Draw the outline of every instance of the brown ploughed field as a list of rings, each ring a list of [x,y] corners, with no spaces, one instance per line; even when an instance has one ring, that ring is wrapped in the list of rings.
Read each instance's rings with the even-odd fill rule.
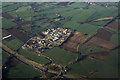
[[[2,13],[2,17],[5,18],[9,19],[13,19],[13,17],[7,13]]]
[[[26,42],[30,37],[25,34],[17,29],[13,28],[15,29],[9,29],[8,31],[13,35],[19,39],[24,42]]]
[[[118,45],[108,41],[102,39],[97,37],[93,37],[93,38],[89,40],[86,44],[89,45],[91,45],[105,48],[109,50],[116,48]]]
[[[103,60],[110,56],[109,52],[97,52],[93,53],[87,56],[90,58],[98,59],[99,60]]]
[[[77,52],[77,48],[78,44],[76,43],[75,43],[68,41],[68,42],[63,44],[62,47],[63,48],[66,50],[73,52],[77,53],[75,52]]]
[[[86,35],[82,34],[79,32],[74,32],[74,35],[73,36],[69,38],[67,42],[62,44],[61,47],[66,50],[73,52],[76,52],[74,53],[78,52],[78,48],[79,44],[83,44],[87,39],[88,41],[88,38],[92,37],[90,35]]]
[[[95,37],[96,37],[109,41],[112,35],[112,32],[109,31],[104,29],[99,29],[95,35]]]
[[[119,30],[120,28],[120,24],[119,26],[118,22],[114,21],[109,24],[107,26],[114,29]]]
[[[75,32],[74,34],[75,35],[71,37],[70,40],[70,41],[75,43],[82,44],[83,43],[91,37],[91,35],[85,35],[79,32]]]

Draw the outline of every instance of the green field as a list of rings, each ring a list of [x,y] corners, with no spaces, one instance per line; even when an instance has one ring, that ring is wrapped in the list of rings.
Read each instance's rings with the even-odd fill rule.
[[[72,74],[76,75],[80,76],[78,75],[83,75],[94,78],[115,78],[119,76],[117,76],[118,74],[118,54],[117,50],[113,50],[115,51],[112,51],[111,55],[107,58],[105,60],[99,61],[101,60],[97,60],[86,58],[88,59],[82,60],[82,61],[68,67],[72,68],[71,69],[69,73],[67,74]],[[88,73],[92,71],[97,71],[95,74],[91,75]]]
[[[4,65],[9,57],[9,54],[3,50],[2,51],[2,64]]]
[[[95,9],[97,11],[91,16],[90,16],[88,20],[93,20],[106,17],[114,17],[118,15],[118,8],[116,7],[110,6],[112,7],[102,7],[98,5],[94,6],[92,4],[89,8]]]
[[[10,2],[11,3],[5,2],[2,3],[3,9],[2,7],[2,12],[8,12],[14,10],[21,5],[20,3],[16,3]]]
[[[9,72],[8,73],[8,78],[33,78],[41,75],[41,72],[40,71],[33,68],[23,63],[19,63],[17,64],[16,65],[16,66],[10,68]]]
[[[40,56],[38,56],[35,52],[28,50],[21,49],[17,52],[19,53],[25,57],[36,62],[40,63],[41,64],[45,64],[49,62],[50,61]]]
[[[4,29],[8,29],[16,26],[16,25],[13,21],[12,19],[3,19],[2,22],[2,28]]]
[[[118,37],[119,33],[114,33],[111,38],[110,41],[114,43],[118,44],[119,38],[118,40],[119,35]]]
[[[10,41],[3,40],[3,44],[4,44],[13,50],[15,50],[15,51],[19,49],[20,47],[21,49],[21,47],[24,43],[18,39],[16,38]]]
[[[0,51],[0,68],[1,70],[2,62],[2,52],[1,54],[2,50],[0,48],[1,53]]]
[[[6,3],[8,2],[3,2],[2,5],[4,7],[10,5],[14,4],[13,3],[13,2]]]
[[[54,63],[65,65],[69,62],[74,60],[75,58],[76,60],[77,54],[69,52],[58,47],[56,47],[52,49],[45,53],[43,53],[43,54],[48,56],[54,60],[56,62]]]
[[[99,47],[88,45],[80,45],[79,50],[80,53],[84,55],[89,54],[96,52],[108,51],[106,49]]]
[[[91,35],[95,34],[100,27],[99,26],[95,26],[90,24],[84,24],[80,25],[78,28],[77,26],[77,31],[85,34],[90,34]]]
[[[50,2],[43,3],[39,2],[35,3],[23,2],[24,3],[14,2],[15,3],[8,2],[10,3],[3,2],[2,5],[2,12],[5,13],[5,12],[13,17],[13,19],[9,19],[3,18],[2,23],[2,29],[7,29],[15,27],[17,24],[12,21],[17,20],[19,19],[24,22],[29,21],[31,22],[28,24],[24,24],[18,25],[18,31],[22,31],[32,37],[35,35],[39,35],[39,33],[49,28],[57,27],[61,27],[70,28],[84,34],[94,35],[97,31],[101,27],[107,30],[112,31],[113,34],[110,40],[112,42],[118,44],[118,35],[120,31],[120,30],[118,31],[109,27],[105,27],[103,26],[112,20],[104,20],[96,22],[92,22],[92,20],[97,20],[95,19],[110,17],[114,17],[118,16],[118,3],[107,3],[110,6],[105,7],[106,3],[99,3],[93,5],[86,3],[79,2],[75,2],[71,4],[67,4],[61,3],[59,4],[55,2],[48,3]],[[70,70],[67,74],[77,75],[78,76],[83,75],[92,78],[115,78],[119,76],[117,76],[118,66],[118,49],[116,49],[109,51],[103,48],[89,45],[82,44],[79,48],[79,52],[83,55],[87,55],[92,53],[106,51],[110,53],[110,56],[104,60],[96,60],[94,59],[86,58],[81,61],[74,64],[67,66],[71,69]],[[40,56],[32,50],[30,49],[21,49],[21,47],[24,43],[20,40],[14,36],[12,37],[16,38],[10,41],[3,40],[3,43],[10,48],[15,51],[22,55],[28,59],[32,60],[41,64],[45,64],[49,62],[51,62],[50,61]],[[76,59],[78,55],[75,53],[70,52],[63,49],[59,47],[55,47],[43,53],[40,53],[47,56],[54,60],[54,63],[58,64],[62,65],[60,66],[66,65],[70,62]],[[8,78],[31,78],[42,75],[41,74],[41,72],[25,64],[20,62],[21,63],[16,64],[16,66],[10,68],[8,74]],[[4,50],[2,55],[3,57],[3,63],[4,65],[9,56],[8,55]],[[30,31],[24,31],[28,29],[24,29],[29,27]],[[90,75],[90,72],[95,72],[95,71],[97,72]],[[57,14],[61,15],[58,18]],[[114,21],[118,21],[117,19]]]
[[[33,14],[34,16],[34,13],[31,9],[30,11],[30,6],[25,6],[21,7],[14,11],[8,13],[14,17],[17,17],[18,16],[26,21],[31,21],[32,17]]]
[[[107,21],[102,21],[94,22],[90,22],[90,24],[98,26],[103,27],[109,22],[111,21],[109,20],[105,20]]]
[[[32,78],[38,76],[42,75],[41,74],[41,72],[40,71],[33,68],[21,62],[19,63],[14,66],[10,68],[9,69],[8,76],[5,77],[10,78],[22,78],[20,77],[25,78]],[[3,51],[2,52],[2,63],[4,66],[6,62],[9,57],[9,54],[7,52]]]
[[[75,23],[75,24],[71,22],[73,21],[68,21],[70,22],[66,22],[64,25],[65,27],[69,27],[76,30],[76,31],[80,32],[84,34],[88,34],[92,35],[95,34],[100,27],[98,26],[93,25],[85,23],[86,24],[81,24],[79,25]]]

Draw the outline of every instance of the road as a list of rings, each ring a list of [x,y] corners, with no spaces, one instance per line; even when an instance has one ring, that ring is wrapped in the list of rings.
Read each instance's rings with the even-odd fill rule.
[[[29,65],[44,71],[45,70],[46,70],[45,66],[44,68],[43,65],[28,59],[27,59],[23,56],[14,51],[9,48],[8,47],[0,42],[0,46],[1,48],[1,43],[2,45],[2,49],[6,51],[10,54],[14,56],[19,60]]]
[[[47,66],[43,66],[43,65],[28,59],[14,51],[9,48],[5,45],[0,42],[0,48],[1,48],[6,51],[11,55],[13,56],[22,62],[26,64],[28,64],[28,65],[43,71],[46,72],[52,73],[55,74],[60,75],[61,72],[59,71],[55,71],[47,68]],[[63,74],[63,77],[70,78],[75,78],[79,76],[75,76],[74,76],[66,74]],[[80,78],[84,78],[80,76],[78,77]]]

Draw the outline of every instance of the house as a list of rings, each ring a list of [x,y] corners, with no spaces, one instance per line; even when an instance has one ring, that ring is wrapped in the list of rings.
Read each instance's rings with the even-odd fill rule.
[[[58,39],[54,38],[53,41],[56,41]]]
[[[30,48],[36,48],[34,49],[39,51],[37,52],[41,52],[41,53],[45,51],[45,49],[50,48],[54,48],[52,47],[61,45],[61,42],[62,44],[65,40],[65,38],[69,37],[69,34],[71,34],[71,30],[69,28],[69,30],[66,28],[56,28],[58,29],[53,28],[51,29],[49,29],[44,32],[41,33],[45,34],[45,37],[43,38],[38,37],[34,37],[29,40],[30,41],[26,43],[26,44],[30,43],[31,44],[27,46]]]

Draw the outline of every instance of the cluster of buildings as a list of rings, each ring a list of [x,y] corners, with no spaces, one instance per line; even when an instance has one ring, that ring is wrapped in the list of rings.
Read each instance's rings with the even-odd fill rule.
[[[47,50],[48,49],[53,48],[55,46],[59,46],[60,45],[71,35],[72,31],[71,29],[64,28],[58,27],[60,28],[56,28],[48,29],[44,32],[41,33],[45,35],[45,37],[43,38],[37,37],[37,36],[32,38],[25,43],[22,47],[23,49],[28,48],[34,49],[37,51],[35,52],[41,53]]]

